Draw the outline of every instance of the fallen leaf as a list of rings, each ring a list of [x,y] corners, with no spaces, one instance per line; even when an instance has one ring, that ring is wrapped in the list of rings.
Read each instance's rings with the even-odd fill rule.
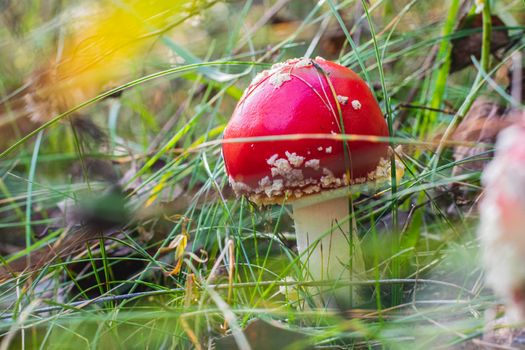
[[[458,71],[472,64],[471,55],[479,59],[481,54],[482,40],[482,31],[475,31],[466,36],[462,36],[451,40],[452,46],[452,51],[451,72]],[[510,43],[510,39],[507,30],[496,28],[506,26],[498,16],[491,16],[493,28],[491,38],[491,45],[490,49],[493,54],[499,49],[505,47]],[[482,28],[482,14],[476,14],[474,15],[468,15],[462,18],[456,31],[456,35],[463,31],[470,31]]]
[[[493,144],[500,130],[510,125],[511,121],[505,117],[504,108],[484,97],[479,97],[473,104],[471,108],[454,133],[452,137],[454,141],[465,141],[477,143],[482,143]],[[485,154],[488,150],[486,146],[480,145],[474,147],[461,145],[454,148],[453,158],[457,163],[467,159],[470,161],[457,165],[455,165],[452,172],[453,176],[464,174],[466,172],[479,171],[483,170],[491,154]]]

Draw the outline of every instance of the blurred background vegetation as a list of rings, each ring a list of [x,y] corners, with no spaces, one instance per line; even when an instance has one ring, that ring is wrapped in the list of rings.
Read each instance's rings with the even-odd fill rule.
[[[491,156],[496,133],[511,122],[523,107],[523,82],[515,79],[523,65],[525,5],[522,0],[490,1],[491,23],[475,12],[483,1],[369,0],[269,0],[223,1],[207,0],[149,1],[0,0],[0,279],[0,348],[61,349],[118,349],[247,348],[314,348],[479,348],[491,337],[497,342],[507,341],[505,333],[484,334],[487,310],[498,314],[498,302],[484,286],[476,232],[480,172]],[[354,193],[354,212],[369,279],[358,286],[366,301],[350,310],[326,310],[315,303],[315,289],[305,288],[304,271],[298,259],[288,206],[258,207],[234,195],[227,183],[220,151],[221,134],[242,92],[257,72],[287,58],[319,56],[338,62],[356,71],[371,87],[385,114],[393,120],[392,144],[403,146],[400,156],[407,169],[396,190],[386,185],[375,193]],[[490,49],[490,57],[481,58],[482,45]],[[492,36],[482,38],[490,23]]]

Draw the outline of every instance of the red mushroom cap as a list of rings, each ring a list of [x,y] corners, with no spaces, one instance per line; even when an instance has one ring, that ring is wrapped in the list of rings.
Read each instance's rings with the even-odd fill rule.
[[[311,59],[304,58],[291,60],[274,65],[270,70],[259,73],[242,96],[224,133],[224,139],[261,137],[296,134],[343,134],[349,134],[379,136],[388,136],[388,129],[379,106],[367,85],[358,75],[348,68],[321,58]],[[323,189],[331,189],[375,179],[375,171],[382,158],[386,156],[388,147],[386,143],[367,141],[352,141],[348,142],[327,138],[317,139],[259,141],[223,144],[223,154],[230,183],[237,194],[243,194],[260,203],[278,202],[284,195],[295,198],[319,192]],[[350,162],[345,162],[344,144],[347,143]],[[347,170],[345,164],[350,164],[350,181],[346,175]],[[341,110],[344,128],[340,124],[339,106]]]

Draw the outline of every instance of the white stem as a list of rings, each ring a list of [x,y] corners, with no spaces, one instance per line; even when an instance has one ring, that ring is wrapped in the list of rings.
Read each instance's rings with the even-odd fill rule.
[[[352,263],[362,264],[362,257],[360,253],[355,251],[356,243],[352,244],[352,237],[350,228],[348,196],[343,196],[315,202],[307,202],[297,201],[293,203],[293,216],[296,230],[298,251],[304,264],[308,269],[309,275],[314,280],[325,280],[329,279],[340,280],[349,280],[353,277],[349,268]],[[337,305],[344,306],[350,306],[356,302],[350,287],[337,288],[334,292],[320,291],[326,306],[334,305],[333,296],[337,301]],[[353,271],[363,271],[363,265],[351,267]]]

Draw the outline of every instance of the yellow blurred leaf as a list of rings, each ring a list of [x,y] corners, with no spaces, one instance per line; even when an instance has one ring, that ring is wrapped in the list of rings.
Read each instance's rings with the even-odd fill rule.
[[[67,30],[62,49],[34,74],[32,83],[34,92],[27,97],[28,110],[32,111],[32,119],[40,121],[44,121],[61,112],[68,110],[108,89],[119,85],[133,73],[135,63],[148,52],[159,36],[189,17],[208,2],[204,0],[179,0],[175,1],[161,0],[102,0],[80,7],[71,14],[73,24]]]
[[[169,172],[163,176],[157,185],[154,186],[151,192],[151,194],[145,204],[145,207],[148,207],[155,202],[159,195],[165,187],[167,180],[171,174]]]

